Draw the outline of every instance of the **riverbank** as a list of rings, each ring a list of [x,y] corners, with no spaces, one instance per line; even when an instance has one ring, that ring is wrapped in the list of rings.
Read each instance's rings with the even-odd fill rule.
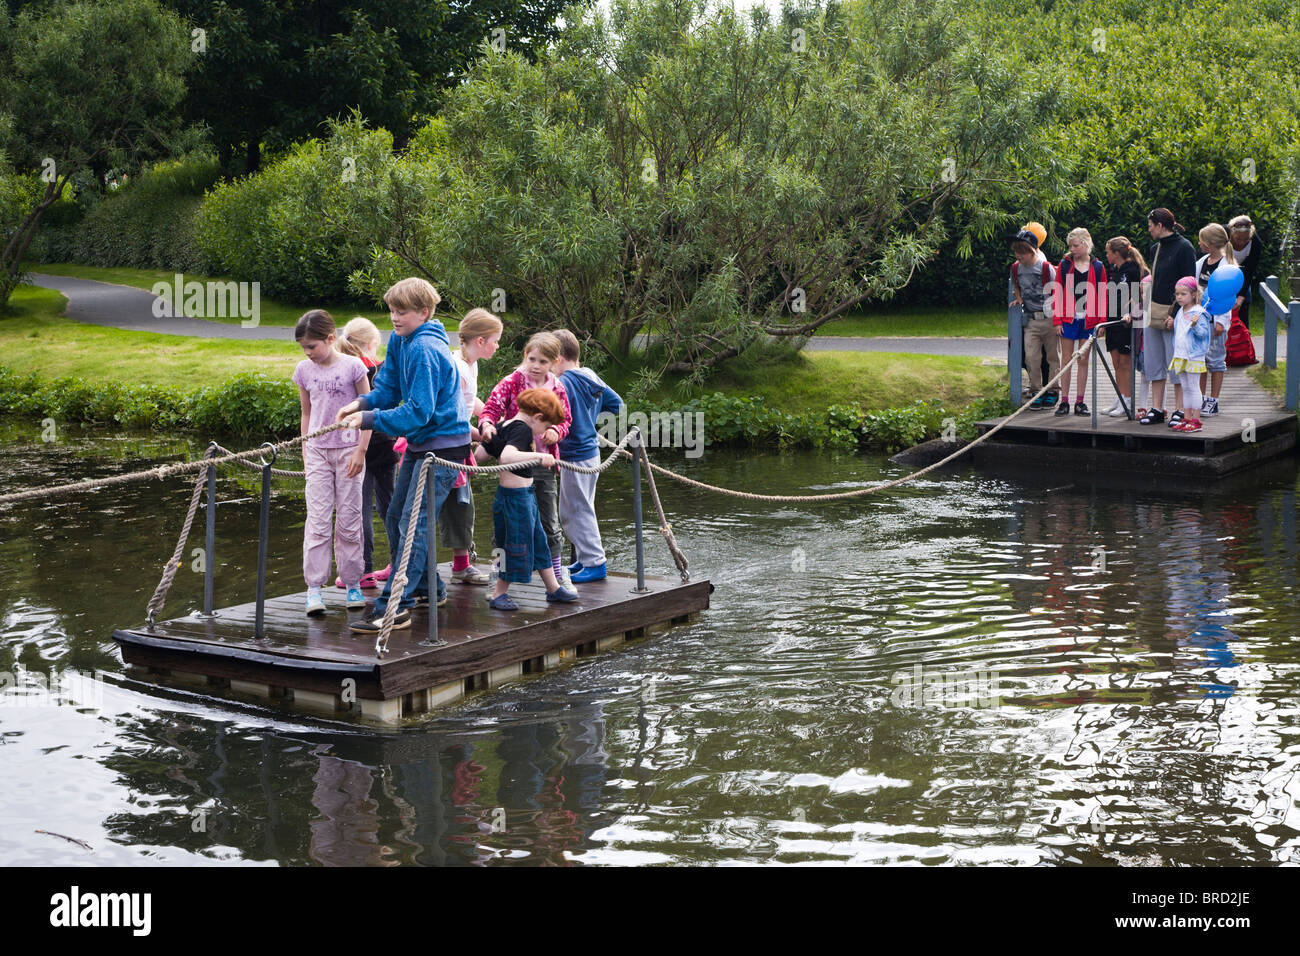
[[[216,435],[264,436],[292,434],[298,423],[297,394],[288,379],[301,356],[283,343],[193,338],[88,326],[63,317],[65,298],[54,291],[23,286],[16,291],[0,327],[0,411],[35,419],[52,418],[63,424],[111,424],[140,429],[192,429]],[[858,447],[892,451],[940,434],[948,417],[960,428],[995,411],[1005,369],[975,357],[836,352],[801,354],[781,361],[741,365],[725,370],[703,387],[683,388],[680,383],[663,383],[634,404],[638,409],[703,414],[710,443],[750,445]],[[609,369],[608,378],[615,387],[629,392],[634,370]]]

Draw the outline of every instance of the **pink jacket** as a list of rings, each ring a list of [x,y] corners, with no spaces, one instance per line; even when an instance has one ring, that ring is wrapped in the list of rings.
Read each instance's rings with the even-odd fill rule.
[[[512,418],[518,413],[517,398],[521,392],[537,387],[521,369],[517,369],[494,386],[478,419],[479,424],[489,422],[495,425]],[[552,390],[560,400],[566,417],[562,423],[554,426],[561,442],[568,433],[572,423],[572,417],[566,391],[559,379],[552,373],[548,373],[544,387]],[[558,443],[543,450],[559,458]]]

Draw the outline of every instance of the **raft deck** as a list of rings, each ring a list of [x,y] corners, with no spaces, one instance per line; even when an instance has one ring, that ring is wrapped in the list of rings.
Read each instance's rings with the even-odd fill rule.
[[[391,724],[462,698],[468,692],[492,688],[507,680],[542,671],[650,634],[661,626],[686,623],[708,606],[711,586],[707,580],[687,582],[646,575],[647,593],[634,593],[636,576],[611,573],[606,580],[576,585],[581,600],[573,604],[547,604],[542,584],[512,585],[510,593],[520,609],[514,612],[493,611],[486,603],[490,588],[449,584],[449,603],[438,611],[440,645],[428,646],[429,607],[414,609],[410,628],[393,629],[384,658],[376,657],[373,637],[351,633],[347,623],[369,612],[377,592],[367,592],[367,610],[347,611],[342,589],[326,588],[327,614],[309,619],[304,613],[305,591],[266,600],[263,639],[254,638],[255,602],[219,609],[212,618],[193,615],[113,632],[133,677],[156,678],[263,700],[288,700],[295,707],[332,714],[351,713],[370,721]],[[440,567],[445,581],[449,579],[450,565]]]
[[[1175,432],[1164,423],[1144,426],[1128,419],[1099,415],[1096,431],[1091,416],[1054,415],[1055,409],[1027,410],[973,452],[975,465],[995,470],[1054,469],[1061,473],[1124,472],[1134,476],[1146,474],[1155,482],[1165,482],[1172,474],[1191,479],[1218,479],[1295,452],[1297,437],[1297,416],[1246,375],[1244,368],[1230,368],[1225,375],[1220,396],[1220,415],[1203,417],[1203,430],[1193,433]],[[1103,373],[1099,382],[1101,412],[1115,400],[1115,391]],[[989,419],[975,424],[982,435],[1005,419]],[[1085,400],[1091,409],[1094,403],[1089,379]],[[1169,407],[1174,404],[1172,383],[1166,387]]]

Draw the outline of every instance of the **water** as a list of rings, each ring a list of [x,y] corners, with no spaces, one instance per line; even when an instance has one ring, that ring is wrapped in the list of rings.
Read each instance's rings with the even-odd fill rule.
[[[189,499],[187,478],[0,510],[0,675],[25,687],[22,707],[11,688],[0,707],[0,862],[7,864],[237,863],[263,865],[644,864],[648,863],[1173,864],[1300,862],[1300,675],[1297,660],[1296,474],[1228,494],[1168,495],[1002,480],[967,471],[870,499],[806,508],[723,499],[664,482],[662,494],[694,573],[714,581],[713,607],[696,625],[474,698],[413,728],[389,733],[148,687],[126,678],[110,636],[114,626],[139,624]],[[46,446],[34,431],[0,435],[0,489],[114,473],[202,452],[201,444],[68,435]],[[663,451],[656,458],[711,483],[758,491],[841,490],[904,472],[884,460],[849,456],[712,452],[693,462]],[[220,481],[217,604],[252,599],[257,510],[251,479]],[[269,593],[300,588],[301,492],[285,482],[273,500]],[[614,569],[631,570],[630,478],[622,467],[601,480],[600,508]],[[170,616],[201,601],[202,576],[185,566],[166,605]],[[49,672],[105,675],[101,688],[72,685],[41,695],[38,683]],[[647,537],[651,570],[668,574],[672,563],[654,534]],[[36,828],[88,841],[92,852]]]

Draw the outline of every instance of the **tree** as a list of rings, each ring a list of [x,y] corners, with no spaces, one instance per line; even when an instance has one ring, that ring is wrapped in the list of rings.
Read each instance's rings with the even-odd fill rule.
[[[161,149],[178,134],[176,108],[184,93],[183,73],[190,60],[189,29],[176,14],[160,9],[153,0],[114,0],[25,9],[12,19],[0,11],[0,148],[22,182],[39,181],[32,201],[1,238],[5,242],[0,258],[0,307],[6,303],[19,280],[19,265],[44,213],[60,198],[69,182],[96,168],[128,168]]]
[[[454,83],[496,28],[498,43],[528,55],[555,37],[554,21],[569,0],[475,0],[471,3],[448,0],[361,0],[303,3],[268,0],[171,0],[167,3],[202,29],[205,49],[191,81],[185,107],[187,119],[206,124],[226,172],[242,151],[244,173],[259,169],[263,147],[277,152],[300,140],[321,135],[325,120],[342,118],[355,107],[373,124],[391,130],[399,144],[406,142],[416,116],[434,112],[441,90]]]
[[[774,337],[796,345],[835,317],[900,290],[946,237],[943,210],[959,208],[967,235],[992,236],[1012,222],[1007,209],[1039,208],[1078,197],[1068,158],[1044,137],[1059,103],[1059,80],[997,51],[976,47],[955,21],[955,4],[912,0],[872,0],[772,17],[682,0],[614,0],[609,18],[594,10],[571,20],[556,45],[533,62],[512,52],[482,57],[446,100],[444,147],[415,151],[382,172],[354,211],[358,227],[383,250],[356,284],[377,287],[403,272],[421,271],[461,300],[484,304],[503,291],[510,309],[537,323],[561,323],[623,360],[642,331],[655,337],[650,377],[670,371],[696,377]]]

